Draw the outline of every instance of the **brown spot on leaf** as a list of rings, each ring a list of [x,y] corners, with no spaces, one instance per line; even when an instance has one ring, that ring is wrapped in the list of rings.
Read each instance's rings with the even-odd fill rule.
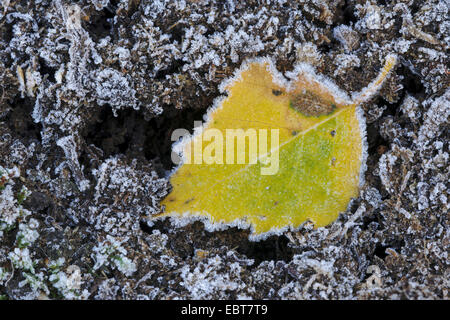
[[[290,105],[293,109],[308,117],[312,116],[317,117],[322,115],[326,115],[330,114],[336,109],[336,105],[331,101],[323,98],[309,91],[305,91],[299,94],[295,94],[291,100]]]

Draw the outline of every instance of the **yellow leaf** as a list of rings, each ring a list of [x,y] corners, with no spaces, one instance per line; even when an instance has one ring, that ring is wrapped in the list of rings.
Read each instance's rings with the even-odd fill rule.
[[[365,137],[365,123],[358,105],[372,96],[380,86],[395,62],[395,56],[389,56],[383,69],[375,81],[352,100],[328,79],[315,73],[312,67],[302,64],[289,74],[289,82],[278,72],[270,60],[261,59],[244,64],[233,79],[226,81],[221,88],[228,96],[217,101],[216,105],[208,111],[207,120],[202,129],[178,145],[184,162],[171,176],[172,192],[161,202],[165,209],[158,217],[171,216],[176,224],[181,225],[194,220],[202,220],[209,231],[232,226],[251,229],[250,239],[255,240],[289,229],[295,229],[309,219],[317,227],[325,226],[335,220],[340,212],[345,211],[351,199],[357,197],[364,172],[366,152]],[[242,138],[241,144],[229,131]]]

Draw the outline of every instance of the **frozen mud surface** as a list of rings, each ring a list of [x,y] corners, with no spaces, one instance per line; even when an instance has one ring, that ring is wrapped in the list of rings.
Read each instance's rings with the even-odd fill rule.
[[[286,0],[244,1],[160,0],[0,1],[0,299],[8,299],[378,299],[448,299],[450,279],[449,258],[449,130],[450,102],[448,49],[450,30],[447,0]],[[297,62],[308,62],[350,94],[361,90],[374,78],[388,53],[398,54],[399,62],[378,96],[363,106],[367,124],[369,151],[365,181],[359,199],[330,226],[314,230],[307,223],[299,231],[250,243],[247,230],[232,229],[209,233],[200,222],[174,229],[168,221],[148,226],[148,218],[160,210],[159,202],[170,190],[167,174],[172,170],[170,133],[176,128],[192,128],[194,120],[199,120],[218,95],[218,85],[248,58],[271,56],[281,73],[291,71]]]

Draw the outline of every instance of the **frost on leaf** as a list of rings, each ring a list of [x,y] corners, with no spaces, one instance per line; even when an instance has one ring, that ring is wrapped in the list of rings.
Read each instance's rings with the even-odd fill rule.
[[[250,239],[260,239],[274,233],[279,233],[287,229],[294,229],[310,219],[317,227],[324,226],[335,220],[340,212],[345,211],[351,199],[357,197],[365,165],[366,148],[365,143],[365,124],[357,105],[373,96],[395,63],[395,56],[389,56],[383,69],[375,80],[352,100],[333,83],[315,72],[309,65],[301,64],[287,76],[292,79],[288,84],[267,58],[245,63],[233,79],[224,83],[222,89],[227,90],[228,96],[219,101],[208,113],[208,119],[202,130],[198,130],[191,139],[186,139],[178,147],[185,162],[171,177],[172,191],[164,200],[165,212],[159,215],[175,217],[172,221],[179,225],[197,219],[205,221],[208,230],[217,230],[227,226],[250,227],[252,232]],[[211,137],[207,137],[211,130],[225,138],[229,129],[238,129],[248,132],[252,129],[257,132],[278,130],[278,138],[271,136],[265,150],[260,143],[258,148],[252,148],[249,141],[241,152],[248,157],[246,163],[231,164],[228,160],[228,140],[215,149],[215,162],[200,161],[211,147]],[[264,170],[275,161],[278,168],[269,174]],[[266,138],[268,134],[258,138],[259,142]],[[273,139],[279,139],[278,145]]]

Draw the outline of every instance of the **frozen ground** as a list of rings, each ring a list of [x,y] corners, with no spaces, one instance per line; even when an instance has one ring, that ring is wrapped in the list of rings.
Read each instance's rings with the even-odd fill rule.
[[[291,299],[449,299],[449,135],[450,99],[448,59],[450,28],[447,0],[402,0],[354,1],[350,0],[242,1],[84,0],[80,1],[44,0],[27,1],[1,0],[0,15],[0,299],[214,299],[247,298]],[[377,98],[363,106],[368,125],[369,158],[365,186],[351,208],[329,227],[314,230],[307,224],[300,231],[258,242],[247,241],[248,231],[233,229],[208,234],[199,222],[176,230],[166,221],[149,227],[145,221],[160,210],[159,202],[169,190],[171,130],[181,127],[191,128],[218,95],[218,85],[238,68],[244,59],[259,56],[272,56],[281,72],[291,71],[296,62],[308,62],[351,94],[366,86],[376,75],[388,53],[397,53],[400,61]]]

